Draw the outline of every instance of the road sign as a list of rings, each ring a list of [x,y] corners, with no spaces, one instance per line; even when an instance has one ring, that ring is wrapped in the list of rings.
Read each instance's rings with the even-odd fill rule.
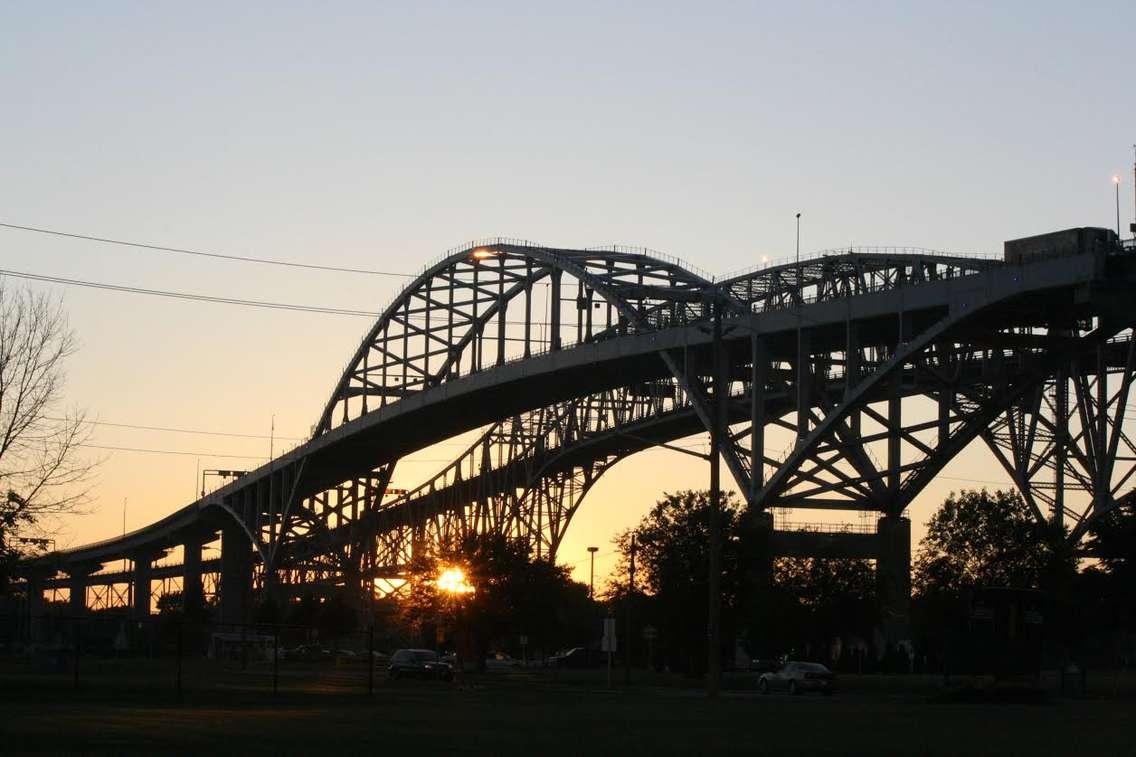
[[[603,625],[603,635],[601,643],[601,651],[606,652],[617,652],[617,639],[615,618],[604,618]]]
[[[658,630],[653,626],[648,625],[644,627],[642,631],[642,635],[644,639],[650,641],[656,639],[658,636]]]

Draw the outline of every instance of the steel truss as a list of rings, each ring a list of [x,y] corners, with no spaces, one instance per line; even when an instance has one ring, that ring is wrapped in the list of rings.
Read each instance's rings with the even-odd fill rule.
[[[1107,341],[1097,341],[1092,347],[1057,369],[1056,374],[1026,393],[982,433],[982,437],[1041,522],[1048,520],[1067,532],[1070,543],[1077,543],[1095,518],[1113,509],[1133,488],[1136,471],[1136,447],[1129,425],[1130,397],[1136,362],[1136,345],[1129,330]]]
[[[852,249],[801,262],[752,271],[717,281],[653,252],[627,249],[569,250],[498,238],[455,250],[429,267],[387,306],[340,376],[308,443],[202,499],[202,511],[220,513],[246,535],[259,561],[259,584],[333,585],[395,576],[417,555],[450,545],[471,533],[495,533],[527,541],[536,555],[553,559],[572,517],[599,477],[625,456],[712,428],[715,395],[724,395],[729,433],[722,457],[752,508],[816,508],[900,514],[937,472],[971,441],[982,435],[1038,513],[1060,518],[1077,540],[1093,518],[1129,491],[1135,451],[1123,424],[1132,372],[1131,323],[1091,313],[1071,290],[1021,289],[1035,300],[997,299],[986,290],[1005,268],[1000,261],[949,256],[929,251],[873,252]],[[584,389],[544,377],[541,395],[483,426],[477,441],[430,479],[402,494],[389,491],[398,459],[418,448],[385,438],[381,454],[341,445],[353,457],[337,469],[317,453],[400,409],[445,400],[448,392],[491,383],[520,360],[560,369],[574,346],[638,350],[633,375],[605,375]],[[722,312],[723,338],[719,359],[710,344],[710,315]],[[456,435],[482,425],[448,416],[445,427]],[[1091,492],[1090,506],[1074,506],[1066,492]],[[788,438],[780,454],[768,447]],[[924,304],[928,292],[942,304]]]

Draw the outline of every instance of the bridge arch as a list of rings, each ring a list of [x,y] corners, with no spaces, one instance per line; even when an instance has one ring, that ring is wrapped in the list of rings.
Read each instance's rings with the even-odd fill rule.
[[[573,341],[588,342],[601,335],[649,330],[663,319],[669,324],[700,317],[702,289],[710,282],[675,259],[663,259],[658,254],[619,248],[583,251],[543,247],[515,240],[493,239],[454,250],[427,269],[398,294],[367,333],[342,374],[315,427],[317,436],[378,406],[517,357],[558,350]],[[564,317],[565,274],[576,283],[575,307]],[[508,306],[518,299],[524,309],[521,319],[509,322]],[[544,304],[547,321],[534,319],[533,306]],[[534,285],[549,281],[545,296],[534,295]],[[594,322],[593,311],[603,310],[602,327]],[[485,359],[486,344],[496,353]]]

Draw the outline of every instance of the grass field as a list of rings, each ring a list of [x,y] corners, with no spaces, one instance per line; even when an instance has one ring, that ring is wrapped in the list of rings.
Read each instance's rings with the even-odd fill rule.
[[[1036,754],[1130,754],[1136,751],[1134,698],[1106,693],[1079,699],[1042,698],[1031,702],[945,703],[939,683],[928,678],[842,678],[842,691],[834,697],[759,696],[739,677],[717,702],[707,701],[698,689],[673,681],[642,682],[629,689],[606,690],[602,674],[489,676],[455,685],[386,680],[379,675],[374,695],[359,691],[357,670],[345,679],[336,671],[295,677],[274,697],[259,673],[231,673],[228,678],[211,677],[209,689],[188,688],[180,704],[169,689],[140,684],[153,678],[153,668],[132,677],[126,668],[89,679],[75,691],[66,675],[47,676],[0,670],[0,729],[3,753],[265,753],[288,754],[407,750],[428,754],[687,754],[749,751],[784,753],[883,754],[1031,753]]]

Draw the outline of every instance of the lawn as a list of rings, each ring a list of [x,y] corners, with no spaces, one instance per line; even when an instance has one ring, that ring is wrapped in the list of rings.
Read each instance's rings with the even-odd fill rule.
[[[257,671],[208,679],[214,685],[188,689],[181,704],[169,689],[137,686],[138,677],[105,675],[72,689],[66,676],[29,676],[0,671],[0,718],[4,753],[313,753],[403,750],[453,754],[680,754],[747,751],[848,754],[1067,753],[1132,753],[1133,698],[1111,696],[1111,689],[1080,699],[1047,698],[1036,702],[942,703],[929,679],[846,679],[837,697],[759,696],[736,680],[719,701],[708,701],[696,688],[642,684],[608,692],[601,676],[494,676],[453,685],[378,679],[374,694],[343,686],[342,674],[294,676],[276,697]]]

